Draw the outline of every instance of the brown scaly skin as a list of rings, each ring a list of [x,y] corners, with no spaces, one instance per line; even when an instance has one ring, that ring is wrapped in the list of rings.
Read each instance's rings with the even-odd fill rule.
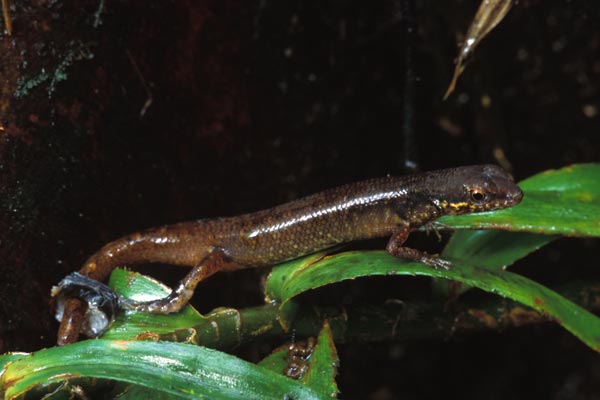
[[[395,256],[423,262],[434,267],[449,268],[449,263],[402,245],[411,231],[443,215],[471,213],[505,208],[518,204],[523,194],[509,174],[496,165],[479,165],[453,168],[414,175],[373,179],[341,186],[269,209],[236,217],[186,222],[148,230],[121,238],[106,245],[86,261],[79,273],[94,280],[104,281],[117,266],[155,262],[194,267],[188,275],[168,297],[150,302],[135,302],[121,297],[120,307],[155,313],[169,313],[179,311],[188,301],[198,283],[217,271],[268,266],[347,242],[378,237],[391,236],[386,250]],[[81,314],[80,307],[75,307],[81,300],[74,298],[67,300],[59,334],[59,345],[73,341],[75,327],[73,322],[82,320],[69,309]],[[63,288],[58,287],[52,295],[58,295]]]

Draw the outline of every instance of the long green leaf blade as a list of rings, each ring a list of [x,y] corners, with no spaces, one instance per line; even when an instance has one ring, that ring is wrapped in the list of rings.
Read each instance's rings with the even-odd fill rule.
[[[527,232],[512,232],[485,230],[478,230],[474,231],[459,231],[454,233],[442,253],[442,259],[457,260],[484,268],[498,268],[510,265],[534,251],[556,239],[556,236],[536,234]]]
[[[285,345],[277,348],[270,354],[260,361],[257,365],[276,373],[283,374],[288,365],[289,345]]]
[[[13,362],[5,369],[0,379],[0,392],[6,399],[12,399],[40,385],[47,385],[75,377],[90,377],[115,380],[132,383],[189,399],[209,398],[214,399],[237,399],[241,398],[282,399],[286,397],[297,399],[318,399],[318,394],[298,382],[274,373],[230,355],[202,347],[169,342],[133,341],[115,341],[99,339],[85,341],[66,346],[45,349]]]
[[[267,281],[266,289],[271,297],[281,302],[282,309],[294,297],[303,292],[336,282],[365,276],[384,275],[403,275],[426,276],[453,280],[513,299],[553,318],[594,350],[600,351],[600,319],[589,312],[547,288],[519,275],[505,271],[495,271],[456,262],[450,270],[433,269],[422,264],[395,258],[382,251],[371,252],[348,252],[329,257],[308,265],[300,266],[296,263],[290,268],[285,264],[273,270]]]

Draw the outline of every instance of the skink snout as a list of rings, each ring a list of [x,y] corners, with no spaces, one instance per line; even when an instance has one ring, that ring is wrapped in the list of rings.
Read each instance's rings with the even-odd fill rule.
[[[517,186],[515,185],[514,189],[510,190],[507,194],[506,196],[507,204],[512,205],[514,205],[519,204],[523,197],[523,193],[521,189]]]

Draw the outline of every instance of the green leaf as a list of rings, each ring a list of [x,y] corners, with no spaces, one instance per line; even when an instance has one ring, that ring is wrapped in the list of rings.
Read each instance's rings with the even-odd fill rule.
[[[106,339],[132,339],[141,334],[163,334],[205,323],[206,318],[199,313],[191,306],[187,306],[180,312],[167,315],[154,314],[131,311],[118,314],[114,323],[102,338]],[[167,286],[147,276],[122,269],[115,269],[110,276],[109,285],[117,294],[139,301],[149,301],[167,296],[172,291]]]
[[[20,359],[28,355],[26,354],[28,353],[22,353],[17,352],[13,353],[8,353],[0,355],[0,376],[1,374],[3,369],[10,363]]]
[[[369,252],[349,252],[327,257],[308,265],[304,265],[297,262],[291,265],[284,264],[272,271],[266,283],[266,289],[272,298],[280,302],[282,307],[295,296],[306,291],[343,280],[376,275],[404,275],[427,276],[453,280],[513,299],[553,318],[594,350],[600,351],[600,319],[589,312],[547,288],[519,275],[506,271],[497,271],[480,268],[458,262],[449,270],[434,269],[422,264],[395,258],[382,251],[373,251]],[[285,323],[291,324],[291,320]]]
[[[282,399],[286,397],[297,399],[316,399],[320,398],[314,391],[293,380],[271,372],[230,355],[202,347],[178,343],[142,341],[117,341],[97,339],[80,342],[70,345],[45,349],[13,362],[6,368],[0,377],[0,395],[12,399],[42,385],[49,385],[75,377],[89,377],[114,380],[132,383],[156,390],[159,394],[166,393],[190,399],[208,398],[213,399],[236,399],[243,398]]]
[[[328,322],[326,321],[319,335],[316,346],[310,358],[308,371],[303,378],[303,383],[308,387],[313,389],[327,398],[335,398],[339,392],[335,379],[339,362],[330,326]]]
[[[155,400],[178,400],[183,399],[186,397],[163,392],[158,392],[155,390],[145,387],[121,382],[115,384],[110,392],[102,396],[102,398],[124,400],[146,400],[150,399]]]
[[[522,202],[517,206],[502,210],[481,213],[456,216],[445,216],[438,219],[434,224],[445,228],[462,229],[482,228],[487,229],[500,229],[547,234],[559,234],[571,236],[600,236],[600,164],[579,164],[557,170],[551,170],[538,174],[519,183],[524,195]]]
[[[283,374],[288,365],[289,343],[288,345],[284,345],[277,348],[270,354],[262,360],[257,364],[262,367],[275,373]]]
[[[310,268],[310,266],[326,257],[329,253],[329,251],[324,251],[311,254],[310,255],[279,264],[274,268],[279,271],[275,274],[271,273],[269,275],[265,289],[265,302],[278,302],[281,298],[281,297],[277,290],[273,291],[270,289],[277,288],[279,283],[285,282],[289,277],[286,272],[288,271],[296,273],[306,268]]]
[[[464,262],[484,268],[490,268],[495,269],[513,264],[513,263],[557,238],[557,236],[543,235],[525,232],[509,232],[485,230],[478,230],[476,231],[460,231],[454,233],[442,253],[442,258],[452,260],[460,260]]]
[[[454,233],[442,253],[441,258],[449,260],[459,261],[487,269],[502,269],[556,239],[556,236],[538,234],[526,232],[514,232],[482,230],[474,231],[458,231]],[[470,288],[447,280],[434,280],[433,285],[434,290],[438,296],[445,297],[462,293]]]

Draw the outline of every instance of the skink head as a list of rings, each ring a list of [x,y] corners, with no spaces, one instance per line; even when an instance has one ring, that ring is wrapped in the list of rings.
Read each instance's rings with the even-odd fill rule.
[[[429,182],[433,188],[432,195],[434,201],[444,214],[461,214],[501,209],[517,205],[521,200],[524,192],[515,184],[511,175],[498,166],[492,165],[479,165],[462,167],[439,171],[430,177],[433,182]]]

